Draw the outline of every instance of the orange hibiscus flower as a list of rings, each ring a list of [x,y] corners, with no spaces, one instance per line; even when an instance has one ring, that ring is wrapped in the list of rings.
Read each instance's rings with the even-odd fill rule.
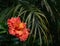
[[[9,34],[13,35],[14,36],[15,36],[21,40],[19,41],[26,41],[29,35],[29,30],[30,29],[26,28],[26,23],[20,21],[22,20],[18,17],[14,18],[13,16],[10,20],[9,18],[7,22],[9,28],[8,31],[9,29]]]

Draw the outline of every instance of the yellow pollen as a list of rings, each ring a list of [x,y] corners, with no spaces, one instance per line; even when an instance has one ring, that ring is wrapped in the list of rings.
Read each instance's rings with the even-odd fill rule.
[[[24,28],[24,23],[20,23],[19,28]]]

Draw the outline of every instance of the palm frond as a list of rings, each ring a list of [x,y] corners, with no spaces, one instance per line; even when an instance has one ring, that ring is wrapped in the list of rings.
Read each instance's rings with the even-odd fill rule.
[[[49,31],[49,28],[46,26],[49,25],[49,21],[48,21],[46,16],[42,10],[41,10],[32,3],[31,5],[29,2],[30,1],[24,1],[20,0],[17,5],[15,5],[6,9],[0,13],[1,17],[0,15],[0,22],[7,22],[7,19],[11,17],[16,17],[17,16],[21,17],[22,21],[26,23],[28,28],[30,29],[30,35],[28,39],[28,42],[31,43],[30,41],[32,41],[32,45],[37,41],[38,41],[39,38],[39,46],[43,46],[43,44],[46,44],[46,46],[49,46],[49,42],[52,41],[52,39],[51,35]],[[43,0],[45,6],[48,12],[50,12],[51,15],[54,21],[55,21],[55,16],[54,18],[53,12],[50,6],[46,0]],[[34,40],[31,40],[31,36],[32,38]],[[4,17],[3,18],[3,16],[4,16]],[[49,35],[49,36],[48,37],[48,35]],[[50,40],[51,41],[49,41],[49,40]]]

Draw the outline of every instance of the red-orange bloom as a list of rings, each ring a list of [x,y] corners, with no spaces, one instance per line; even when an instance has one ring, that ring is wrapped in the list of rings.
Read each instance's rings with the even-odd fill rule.
[[[21,29],[26,28],[26,23],[23,23],[23,22],[19,24],[19,28]]]
[[[29,32],[28,34],[28,29],[24,29],[23,34],[22,33],[21,37],[18,38],[22,41],[26,41],[27,37],[28,39]]]
[[[8,19],[8,27],[10,28],[14,28],[18,27],[21,22],[21,21],[19,17],[15,18],[12,17],[11,19]]]
[[[17,18],[12,17],[10,20],[9,18],[7,22],[9,29],[9,34],[10,34],[19,38],[21,42],[22,41],[26,41],[29,35],[29,31],[28,33],[29,29],[27,28],[26,27],[26,23],[22,22],[21,21],[19,17],[15,17]]]

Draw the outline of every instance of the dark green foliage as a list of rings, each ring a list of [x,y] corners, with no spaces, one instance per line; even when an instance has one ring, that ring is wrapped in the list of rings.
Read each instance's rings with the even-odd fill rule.
[[[7,1],[3,0],[0,0],[0,10],[1,8],[0,13],[0,43],[1,41],[0,46],[56,46],[54,45],[58,46],[59,43],[58,42],[60,39],[59,40],[60,36],[59,38],[60,34],[59,35],[60,32],[60,27],[59,29],[60,25],[60,15],[59,17],[60,13],[60,7],[59,9],[60,5],[57,4],[60,2],[60,1],[54,0],[5,0]],[[27,27],[30,28],[30,35],[28,39],[26,40],[28,41],[22,42],[17,38],[15,36],[9,35],[8,31],[7,20],[9,18],[13,17],[17,17],[17,16],[21,17],[21,20],[27,23]]]

